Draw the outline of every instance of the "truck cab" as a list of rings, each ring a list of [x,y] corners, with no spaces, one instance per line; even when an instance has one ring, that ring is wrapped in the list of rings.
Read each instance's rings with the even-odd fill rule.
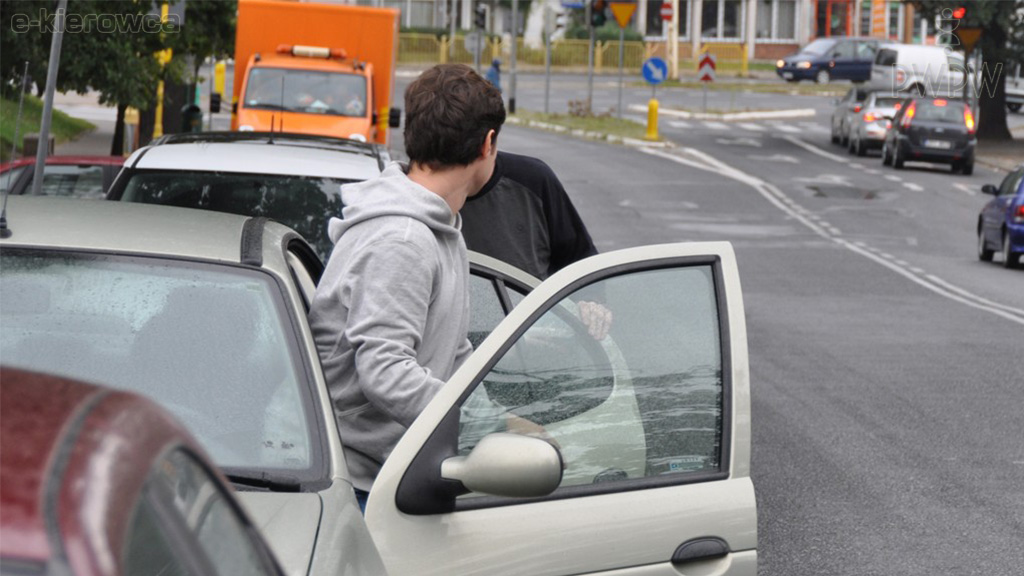
[[[343,49],[294,45],[281,45],[276,53],[269,55],[253,54],[250,58],[237,109],[238,129],[244,131],[283,131],[340,137],[363,141],[376,141],[378,128],[374,112],[377,108],[372,88],[373,64],[350,60]]]

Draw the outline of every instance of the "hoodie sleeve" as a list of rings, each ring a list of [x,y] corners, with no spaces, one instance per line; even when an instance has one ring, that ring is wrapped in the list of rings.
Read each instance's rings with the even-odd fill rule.
[[[343,275],[345,286],[342,297],[348,301],[349,315],[346,337],[353,346],[359,386],[370,403],[403,426],[410,426],[444,383],[417,362],[417,352],[425,329],[427,313],[436,272],[425,257],[410,243],[395,240],[377,242],[362,249],[353,258]]]

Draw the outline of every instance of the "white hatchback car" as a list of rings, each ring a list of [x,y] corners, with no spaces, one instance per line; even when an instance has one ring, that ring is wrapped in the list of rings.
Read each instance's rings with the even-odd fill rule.
[[[634,248],[594,256],[563,269],[542,283],[493,260],[473,256],[471,341],[478,347],[409,429],[384,466],[371,491],[364,519],[355,502],[327,389],[305,314],[322,267],[304,240],[278,223],[214,212],[103,202],[12,198],[7,215],[11,236],[0,240],[0,354],[9,365],[133,388],[156,399],[185,423],[238,488],[240,498],[288,574],[521,574],[542,575],[690,573],[754,576],[757,566],[756,501],[750,474],[750,383],[743,302],[735,257],[729,243],[684,243]],[[483,437],[471,436],[461,406],[480,387],[506,412],[542,425],[555,443],[498,430]],[[613,312],[610,335],[596,341],[576,315],[576,301],[599,299]]]

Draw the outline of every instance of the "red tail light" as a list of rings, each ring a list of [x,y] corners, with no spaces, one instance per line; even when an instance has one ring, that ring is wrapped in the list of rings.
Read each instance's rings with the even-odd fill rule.
[[[1019,205],[1015,211],[1013,217],[1015,223],[1024,223],[1024,205]]]
[[[880,117],[874,113],[868,112],[863,115],[863,120],[868,123],[873,122],[879,119]]]
[[[860,104],[856,104],[853,109],[854,113],[859,113],[862,109],[862,105]]]
[[[915,114],[916,110],[916,101],[912,101],[905,112],[903,117],[901,121],[901,126],[904,128],[908,128],[911,124],[912,119]]]
[[[906,79],[906,75],[903,71],[898,69],[896,72],[896,81],[897,85],[902,86]]]
[[[964,108],[964,117],[965,125],[969,134],[974,134],[976,126],[974,118],[972,113],[969,107],[965,105]]]
[[[902,107],[902,102],[901,102],[894,104],[894,109],[895,111],[899,111]]]
[[[944,107],[947,105],[947,101],[943,99],[935,99],[937,100],[933,100],[932,104],[937,107]]]

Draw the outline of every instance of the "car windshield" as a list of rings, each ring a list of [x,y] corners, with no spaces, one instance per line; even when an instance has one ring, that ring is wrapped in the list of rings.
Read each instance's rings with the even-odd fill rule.
[[[140,171],[131,176],[121,197],[122,201],[205,209],[249,216],[269,217],[295,230],[311,243],[322,259],[327,259],[333,245],[327,233],[327,223],[331,217],[340,217],[343,204],[340,195],[340,186],[353,180],[285,175],[227,173],[221,172],[189,172],[179,171]]]
[[[943,123],[953,123],[963,125],[965,121],[964,118],[964,108],[961,103],[947,102],[941,105],[937,105],[931,102],[920,101],[918,102],[915,120],[920,120]]]
[[[187,426],[220,467],[271,472],[278,470],[292,477],[314,480],[322,475],[318,435],[310,433],[313,412],[289,321],[278,286],[268,274],[244,268],[168,259],[5,247],[0,257],[0,355],[5,365],[60,375],[134,391],[154,399]]]
[[[826,39],[817,39],[806,46],[800,51],[801,54],[816,55],[826,54],[836,43],[834,40]]]
[[[363,117],[367,109],[366,105],[367,87],[365,77],[357,74],[264,67],[256,67],[250,70],[243,107],[340,116]]]

